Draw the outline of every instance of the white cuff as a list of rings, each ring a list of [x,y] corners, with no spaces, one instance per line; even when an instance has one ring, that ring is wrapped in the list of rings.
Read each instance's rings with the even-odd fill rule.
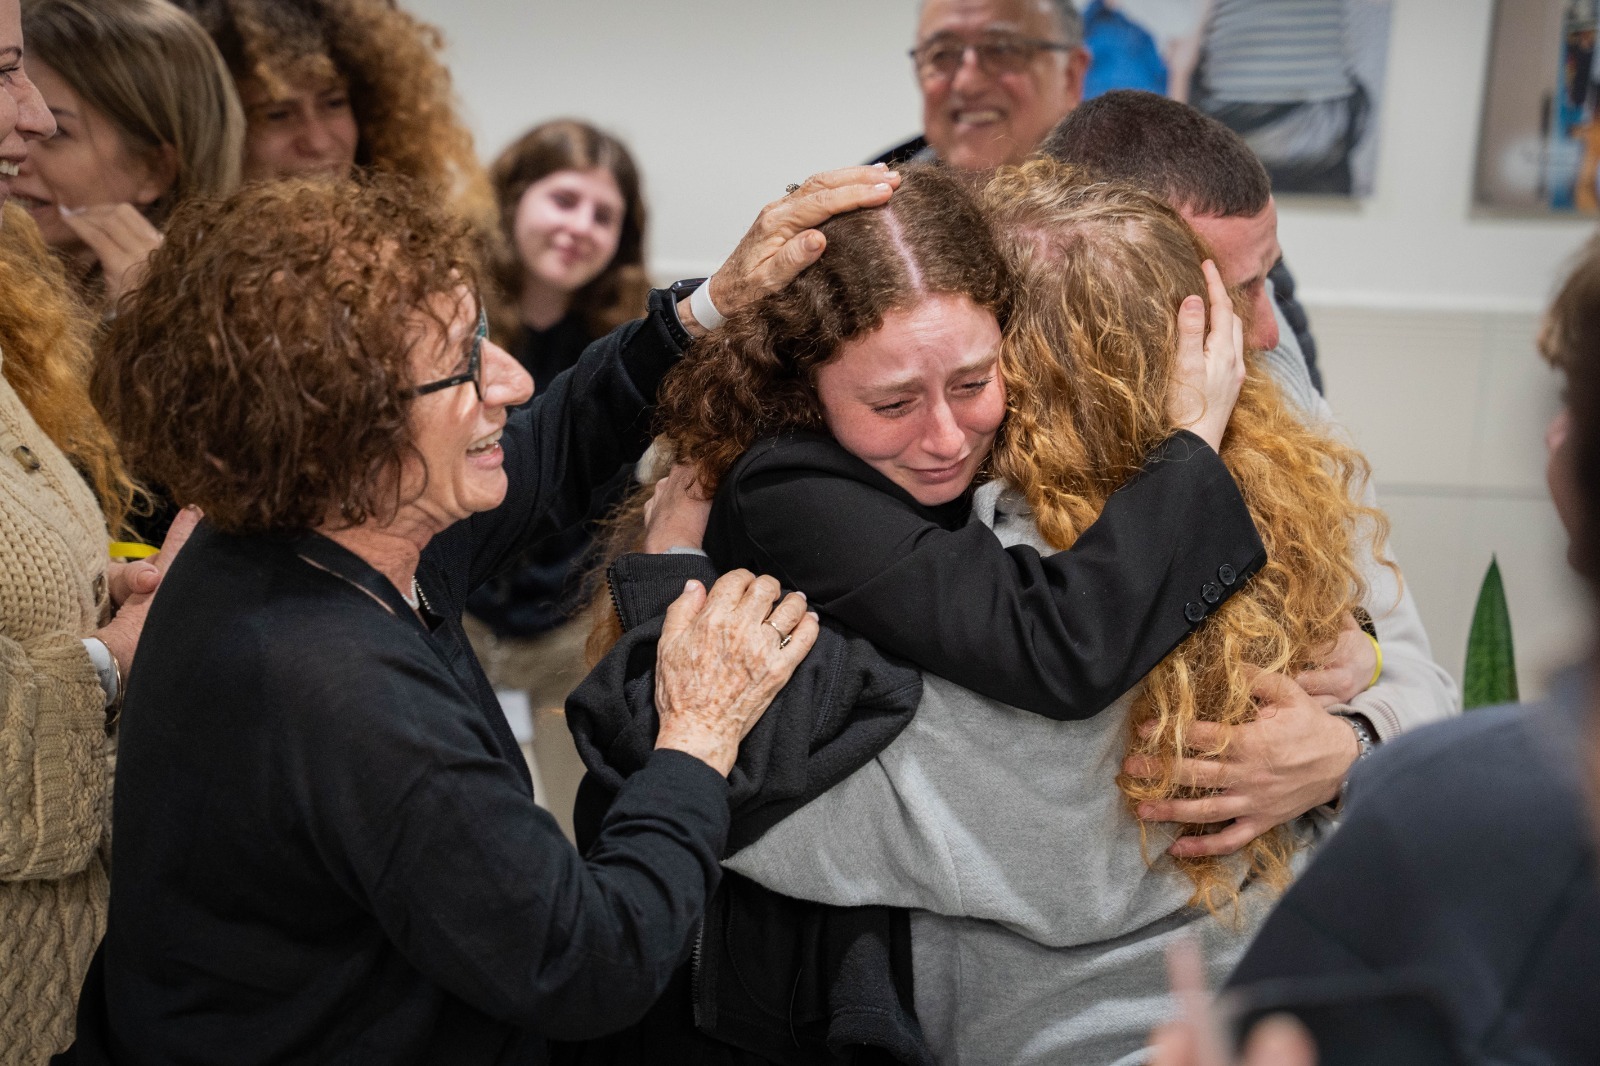
[[[114,657],[106,644],[98,638],[90,637],[81,640],[97,673],[101,686],[105,693],[105,704],[108,708],[116,700],[119,690],[119,682],[117,666]]]

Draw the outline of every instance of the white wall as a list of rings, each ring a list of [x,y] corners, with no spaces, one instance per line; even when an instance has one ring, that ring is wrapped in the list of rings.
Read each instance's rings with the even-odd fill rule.
[[[1393,538],[1443,664],[1459,674],[1470,607],[1491,550],[1501,555],[1527,691],[1537,691],[1548,668],[1570,656],[1584,638],[1582,601],[1561,559],[1562,538],[1542,488],[1540,438],[1558,388],[1531,348],[1536,314],[1592,225],[1578,221],[1477,216],[1471,206],[1471,188],[1493,0],[1395,0],[1376,194],[1363,203],[1291,202],[1281,206],[1280,235],[1321,339],[1330,398],[1372,459],[1395,528]],[[588,118],[622,135],[639,154],[654,218],[650,245],[654,271],[663,278],[705,273],[716,266],[760,206],[812,171],[863,160],[920,129],[920,107],[906,53],[917,0],[702,0],[676,5],[630,0],[406,0],[404,5],[445,29],[457,83],[487,158],[528,125],[562,114]]]

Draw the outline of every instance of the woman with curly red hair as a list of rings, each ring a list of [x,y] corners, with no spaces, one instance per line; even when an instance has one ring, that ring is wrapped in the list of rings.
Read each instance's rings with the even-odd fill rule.
[[[195,202],[179,209],[139,291],[108,328],[92,391],[131,461],[207,512],[149,623],[125,708],[117,786],[116,872],[105,942],[84,987],[75,1062],[117,1061],[121,1047],[159,1061],[365,1061],[467,1064],[543,1062],[546,1037],[595,1035],[622,1026],[651,1002],[683,953],[718,871],[727,822],[726,777],[741,739],[818,635],[802,599],[748,573],[685,588],[661,651],[663,713],[652,762],[623,792],[600,846],[580,856],[535,801],[528,768],[460,624],[469,592],[531,543],[582,515],[598,483],[642,452],[656,385],[700,328],[678,292],[653,291],[647,315],[606,335],[538,399],[517,361],[489,338],[470,226],[440,206],[434,189],[379,172],[353,180],[296,179],[251,184],[227,200]],[[836,211],[886,200],[894,179],[866,167],[814,180],[805,194],[765,212],[719,273],[718,304],[731,311],[784,283],[815,256],[809,226]]]
[[[467,128],[456,111],[449,73],[439,54],[443,44],[440,32],[386,0],[178,0],[213,36],[237,84],[247,120],[242,170],[246,180],[317,174],[344,178],[356,166],[396,172],[438,192],[457,215],[470,221],[486,236],[494,229],[493,200]]]

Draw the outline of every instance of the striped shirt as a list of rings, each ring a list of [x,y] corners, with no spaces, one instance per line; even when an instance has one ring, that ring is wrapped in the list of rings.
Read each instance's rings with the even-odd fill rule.
[[[1205,38],[1202,78],[1206,91],[1218,101],[1244,103],[1304,103],[1348,96],[1352,88],[1346,56],[1345,0],[1218,0]]]

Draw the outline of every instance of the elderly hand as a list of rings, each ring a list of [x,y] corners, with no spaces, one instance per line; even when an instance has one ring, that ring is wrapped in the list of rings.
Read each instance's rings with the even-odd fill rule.
[[[1186,297],[1178,311],[1179,338],[1168,415],[1175,427],[1188,428],[1218,452],[1245,376],[1243,326],[1214,262],[1207,260],[1202,266],[1206,278],[1210,303],[1210,330],[1206,331],[1205,303],[1197,296]]]
[[[645,532],[642,550],[647,553],[660,554],[672,548],[701,548],[711,509],[711,499],[701,497],[696,467],[686,464],[675,464],[666,476],[658,481],[644,511]]]
[[[1178,858],[1232,854],[1261,834],[1336,798],[1346,773],[1359,754],[1359,745],[1349,723],[1327,712],[1293,680],[1281,674],[1261,672],[1253,684],[1252,693],[1260,706],[1257,720],[1233,727],[1226,750],[1217,758],[1177,757],[1173,770],[1178,784],[1217,791],[1199,798],[1146,801],[1139,805],[1138,816],[1145,821],[1199,824],[1232,823],[1215,834],[1180,837],[1167,851]],[[1188,743],[1197,750],[1213,749],[1222,742],[1222,726],[1198,721],[1188,728]],[[1154,777],[1160,769],[1149,757],[1132,756],[1124,761],[1124,771],[1135,776]]]
[[[1325,709],[1348,702],[1371,686],[1378,665],[1377,652],[1372,639],[1361,628],[1354,616],[1347,614],[1340,634],[1319,658],[1323,665],[1317,669],[1303,672],[1296,676],[1298,684]]]
[[[655,696],[660,722],[656,747],[679,750],[699,758],[725,776],[732,770],[739,745],[816,641],[819,623],[798,592],[777,600],[782,590],[775,579],[737,570],[720,577],[709,593],[698,582],[690,581],[682,595],[669,607],[657,649]]]
[[[114,569],[108,581],[115,612],[111,620],[92,635],[102,641],[112,653],[125,676],[131,667],[147,613],[165,573],[179,553],[201,518],[199,510],[189,506],[178,513],[164,539],[159,553],[142,562],[130,564],[113,564]]]
[[[726,261],[706,283],[714,307],[726,317],[766,295],[783,289],[804,269],[818,260],[826,246],[826,238],[813,228],[836,214],[886,203],[900,180],[898,174],[879,164],[828,171],[809,178],[796,191],[768,204]],[[679,318],[693,335],[701,335],[706,331],[693,317],[686,300],[679,303]]]
[[[78,209],[60,209],[63,220],[94,254],[101,265],[108,298],[113,302],[141,280],[148,257],[162,242],[162,234],[131,204],[119,203],[90,206]]]

